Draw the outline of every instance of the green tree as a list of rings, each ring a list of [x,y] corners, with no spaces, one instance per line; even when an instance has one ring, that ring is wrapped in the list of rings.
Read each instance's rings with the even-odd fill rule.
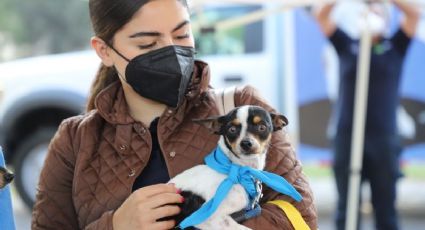
[[[88,1],[80,0],[0,0],[0,32],[2,36],[8,38],[8,42],[12,42],[24,56],[30,56],[39,54],[58,53],[87,48],[89,45],[89,39],[92,34],[90,27],[90,23],[88,9]]]

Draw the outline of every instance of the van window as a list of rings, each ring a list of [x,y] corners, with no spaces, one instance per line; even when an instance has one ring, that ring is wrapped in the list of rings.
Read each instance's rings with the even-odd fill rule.
[[[250,24],[233,28],[225,31],[207,32],[200,33],[200,30],[195,30],[194,33],[198,53],[200,56],[207,55],[237,55],[263,52],[263,35],[264,21],[259,21]],[[203,9],[203,12],[192,16],[192,21],[199,24],[201,28],[206,26],[213,25],[214,23],[244,15],[253,11],[261,10],[262,6],[227,6],[225,7],[211,7]],[[202,23],[207,21],[207,24]]]

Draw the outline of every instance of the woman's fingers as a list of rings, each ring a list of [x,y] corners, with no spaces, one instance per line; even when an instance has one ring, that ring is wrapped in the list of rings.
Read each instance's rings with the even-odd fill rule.
[[[173,216],[179,214],[181,210],[180,209],[177,205],[164,205],[166,206],[159,207],[157,208],[152,210],[151,213],[155,220],[161,219],[161,218]]]
[[[162,206],[168,204],[172,204],[181,203],[185,200],[184,199],[180,194],[174,193],[163,193],[151,197],[146,203],[146,206],[152,209],[154,209]]]
[[[152,225],[152,229],[159,230],[167,230],[172,229],[174,228],[176,224],[175,220],[169,220],[167,221],[163,221],[157,222]]]
[[[157,229],[161,230],[173,228],[175,224],[174,220],[161,221],[157,222],[157,220],[162,218],[176,215],[180,212],[180,208],[176,205],[171,205],[173,204],[183,202],[183,197],[178,192],[180,191],[172,184],[159,184],[145,187],[133,192],[115,212],[113,218],[113,225],[114,229]]]
[[[157,185],[153,185],[141,188],[135,191],[134,194],[139,199],[147,199],[158,194],[165,193],[176,193],[179,191],[175,186],[174,184],[155,184]]]

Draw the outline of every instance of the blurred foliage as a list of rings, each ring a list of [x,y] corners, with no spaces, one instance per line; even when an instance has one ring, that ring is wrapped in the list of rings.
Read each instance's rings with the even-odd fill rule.
[[[425,180],[425,164],[423,163],[421,164],[414,164],[408,165],[403,167],[402,170],[406,177],[407,178],[411,178],[421,180]]]
[[[30,56],[39,54],[54,53],[58,53],[89,47],[89,39],[92,33],[90,24],[88,8],[88,1],[82,0],[0,0],[0,34],[6,42],[15,46],[20,56]],[[3,41],[1,45],[5,45]]]
[[[263,47],[262,48],[263,21],[253,23],[243,26],[238,26],[227,30],[209,31],[207,30],[201,33],[199,29],[194,31],[194,35],[198,53],[200,56],[205,55],[240,55],[261,52]],[[236,18],[261,9],[261,6],[256,5],[250,6],[219,7],[213,5],[205,7],[202,11],[202,14],[192,14],[192,22],[199,22],[199,26],[210,26],[228,19]]]
[[[303,166],[303,170],[306,175],[310,178],[318,179],[319,178],[329,178],[332,176],[333,176],[331,167],[319,164],[307,164]]]
[[[316,179],[333,177],[333,174],[331,166],[327,165],[315,164],[308,164],[303,166],[304,173],[310,178]],[[411,164],[407,164],[403,165],[402,170],[403,173],[405,178],[419,180],[425,180],[425,163],[421,163],[417,164],[409,163]]]

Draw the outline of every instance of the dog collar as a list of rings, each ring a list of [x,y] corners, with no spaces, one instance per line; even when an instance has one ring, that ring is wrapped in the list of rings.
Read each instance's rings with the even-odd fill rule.
[[[295,188],[282,177],[276,174],[251,168],[250,167],[233,164],[230,160],[219,147],[218,147],[205,157],[205,161],[206,165],[220,173],[228,175],[228,176],[219,186],[213,198],[201,206],[201,208],[196,211],[182,221],[179,226],[182,229],[200,224],[210,217],[217,209],[218,207],[227,195],[233,185],[238,184],[242,185],[250,198],[251,199],[255,199],[258,194],[257,188],[255,180],[257,180],[265,184],[276,191],[289,196],[298,202],[302,200],[302,196],[297,192]]]

